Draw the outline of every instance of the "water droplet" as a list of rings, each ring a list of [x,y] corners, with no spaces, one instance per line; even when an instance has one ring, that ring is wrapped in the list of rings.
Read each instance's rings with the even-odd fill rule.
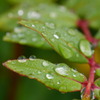
[[[18,10],[18,15],[21,16],[25,13],[24,12],[23,10]]]
[[[57,84],[60,84],[60,82],[57,82]]]
[[[75,73],[74,75],[73,73],[73,77],[76,77]]]
[[[55,29],[55,24],[54,23],[50,23],[46,22],[45,24],[48,28],[53,29]]]
[[[26,39],[21,39],[19,42],[23,44],[27,43]]]
[[[91,56],[93,53],[92,49],[91,51],[91,46],[89,42],[87,42],[89,41],[84,39],[80,41],[80,46],[79,44],[81,52],[86,56],[88,57],[92,57]]]
[[[59,74],[65,76],[69,75],[68,74],[67,68],[65,66],[63,67],[59,67],[55,68],[55,71]]]
[[[26,57],[25,56],[22,56],[18,57],[18,62],[24,63],[25,61],[26,63]]]
[[[10,36],[10,32],[7,32],[6,35],[9,36]]]
[[[49,65],[48,62],[44,61],[43,60],[43,64],[42,62],[43,66],[48,66]]]
[[[43,72],[39,71],[38,70],[38,74],[41,74]]]
[[[60,7],[60,11],[65,12],[66,11],[66,7],[64,6],[60,6],[59,9]]]
[[[14,30],[14,32],[18,33],[21,32],[21,29],[17,27],[15,27]]]
[[[37,38],[32,38],[33,43],[35,41],[37,41]]]
[[[39,12],[32,11],[28,12],[28,15],[27,15],[29,19],[35,18],[33,19],[38,19],[42,16],[38,13]]]
[[[32,27],[35,27],[34,23],[33,25],[32,23]]]
[[[68,34],[73,36],[76,35],[75,31],[71,29],[69,29],[68,32]]]
[[[36,56],[32,55],[29,57],[29,60],[32,60],[36,59]]]
[[[49,79],[53,79],[54,77],[50,74],[46,74],[46,78]]]
[[[61,44],[59,44],[59,48],[63,56],[67,59],[72,57],[73,55],[73,54],[72,50]]]
[[[57,39],[59,39],[59,36],[55,34],[54,33],[54,37]]]
[[[56,18],[57,16],[58,15],[54,12],[51,12],[50,15],[51,18]]]

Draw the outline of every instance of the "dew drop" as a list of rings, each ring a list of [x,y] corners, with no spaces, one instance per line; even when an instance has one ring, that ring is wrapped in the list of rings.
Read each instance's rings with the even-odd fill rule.
[[[69,29],[68,32],[68,34],[73,36],[76,35],[75,31],[71,29]]]
[[[32,55],[29,57],[29,60],[32,60],[36,59],[36,56]]]
[[[41,74],[43,72],[39,71],[38,70],[38,74]]]
[[[82,41],[81,39],[79,46],[81,51],[85,56],[90,57],[91,57],[91,56],[93,53],[92,49],[91,51],[91,46],[89,42],[87,40],[83,39]]]
[[[59,39],[59,36],[55,34],[53,36],[57,39]]]
[[[38,19],[42,16],[38,13],[39,12],[32,11],[28,12],[28,15],[27,15],[29,19],[35,18],[33,19]]]
[[[34,23],[33,25],[32,23],[32,27],[35,27]]]
[[[75,73],[74,75],[73,73],[73,77],[76,77]]]
[[[54,12],[51,12],[50,15],[51,18],[56,18],[57,16],[58,15]]]
[[[21,16],[25,13],[24,12],[23,10],[18,10],[18,15]]]
[[[21,32],[21,29],[17,27],[15,27],[14,30],[14,32],[18,33]]]
[[[59,44],[59,48],[63,56],[67,59],[72,57],[73,55],[73,54],[72,50],[68,48],[61,44]]]
[[[57,84],[60,84],[60,82],[57,82]]]
[[[25,61],[26,63],[26,57],[25,56],[22,56],[18,57],[18,62],[24,63]]]
[[[50,23],[46,22],[45,24],[48,28],[53,29],[55,29],[55,24],[54,23]]]
[[[33,43],[35,41],[37,41],[37,38],[32,38]]]
[[[55,70],[59,75],[63,75],[64,76],[68,75],[67,69],[64,65],[64,67],[59,67],[55,68]]]
[[[43,61],[42,65],[43,63],[43,66],[48,66],[49,64],[45,61]]]
[[[50,74],[46,74],[46,78],[49,79],[53,79],[54,77]]]
[[[13,17],[13,13],[8,13],[8,17],[11,18]]]

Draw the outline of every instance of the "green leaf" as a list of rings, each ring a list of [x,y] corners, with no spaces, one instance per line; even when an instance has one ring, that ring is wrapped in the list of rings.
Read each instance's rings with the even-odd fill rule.
[[[69,28],[62,26],[64,27],[55,26],[55,24],[54,23],[46,22],[47,23],[40,21],[21,21],[20,24],[21,24],[35,31],[36,31],[42,35],[54,49],[55,50],[66,59],[72,62],[85,63],[87,63],[88,62],[86,58],[85,59],[84,54],[81,53],[86,52],[86,50],[82,51],[80,47],[80,46],[82,47],[83,46],[85,48],[83,44],[79,44],[81,43],[81,40],[85,40],[85,38],[80,32],[75,29]],[[93,51],[89,49],[88,53],[89,51],[92,54],[91,52]],[[36,27],[32,27],[33,24]],[[89,48],[91,48],[90,46]]]
[[[80,82],[82,82],[86,81],[86,80],[85,76],[81,74],[75,70],[72,69],[65,64],[61,64],[63,63],[56,65],[51,63],[47,61],[40,59],[21,59],[17,60],[10,60],[4,63],[3,65],[12,70],[15,72],[16,72],[22,75],[26,76],[30,78],[35,79],[46,85],[46,86],[51,88],[54,89],[59,90],[61,92],[66,92],[77,91],[81,90],[82,86]]]
[[[99,87],[98,89],[97,87],[94,91],[94,95],[99,99],[97,100],[100,100],[100,82],[100,78],[95,81],[95,85]]]
[[[13,24],[9,25],[11,23],[15,23],[15,21],[13,22],[14,19],[21,20],[21,19],[32,20],[39,20],[46,21],[50,21],[54,23],[58,26],[59,26],[75,27],[76,25],[76,21],[77,23],[78,18],[75,14],[71,12],[63,6],[59,6],[54,4],[48,4],[42,3],[44,4],[40,3],[42,4],[31,3],[33,4],[27,3],[27,4],[25,3],[23,4],[22,4],[14,8],[10,11],[7,13],[3,15],[2,16],[0,19],[0,28],[2,28],[2,24],[3,25],[7,27],[8,25],[8,29],[9,31],[9,27],[14,26],[12,25]]]
[[[22,26],[18,26],[14,28],[13,32],[9,33],[8,31],[4,38],[5,41],[18,43],[23,45],[27,45],[35,47],[40,48],[40,47],[46,49],[51,49],[51,46],[46,42],[44,38],[43,38],[36,32]]]
[[[96,75],[100,76],[100,68],[97,68],[96,71]]]
[[[70,8],[76,12],[79,16],[84,17],[84,19],[88,20],[89,22],[90,27],[95,28],[99,28],[100,24],[100,10],[99,12],[100,4],[100,0],[94,0],[96,1],[92,0],[73,0],[75,1],[71,0],[65,0],[64,4],[67,5],[68,8]]]

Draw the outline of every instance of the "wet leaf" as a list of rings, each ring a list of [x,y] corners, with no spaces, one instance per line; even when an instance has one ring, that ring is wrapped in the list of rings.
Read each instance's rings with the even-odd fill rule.
[[[18,26],[14,28],[13,32],[9,33],[10,32],[7,32],[4,38],[5,41],[18,43],[23,45],[27,45],[39,48],[47,49],[51,49],[51,46],[46,42],[44,38],[43,38],[36,32],[22,26]]]
[[[54,89],[61,91],[59,92],[64,92],[79,91],[82,87],[80,82],[82,82],[86,81],[86,80],[85,76],[76,71],[77,70],[72,69],[65,64],[61,64],[63,63],[56,65],[51,63],[47,61],[40,59],[19,59],[17,60],[10,60],[4,63],[3,65],[12,70],[15,72],[16,72],[22,75],[26,76],[30,78],[35,79],[46,85],[46,86],[51,88]]]
[[[94,95],[97,96],[95,97],[99,99],[97,100],[100,100],[100,82],[100,78],[95,81],[95,85],[99,87],[98,89],[97,87],[94,91]]]
[[[35,31],[36,31],[42,35],[54,49],[55,50],[66,59],[72,62],[85,63],[89,62],[87,60],[82,53],[84,52],[81,52],[80,47],[81,46],[80,41],[84,39],[85,41],[85,38],[79,31],[75,29],[69,28],[62,26],[64,27],[55,26],[55,24],[54,23],[46,22],[47,23],[40,21],[21,21],[20,23],[25,26]],[[91,52],[90,48],[89,50],[86,51],[88,52],[92,53]],[[36,26],[33,29],[32,25]]]
[[[75,11],[75,13],[76,13],[80,16],[85,18],[83,19],[87,19],[89,21],[89,25],[93,28],[99,28],[100,24],[100,13],[99,9],[100,5],[100,0],[95,0],[95,3],[94,0],[73,0],[75,1],[71,0],[65,0],[64,4],[68,6],[67,7]]]
[[[50,21],[55,23],[56,25],[60,26],[75,27],[76,25],[76,21],[77,23],[78,18],[75,14],[71,12],[63,6],[59,6],[54,4],[47,4],[43,3],[39,4],[33,3],[29,4],[31,3],[24,3],[20,5],[12,9],[12,10],[1,16],[0,21],[0,27],[1,29],[4,25],[5,27],[3,28],[7,28],[8,25],[8,31],[10,26],[14,27],[13,26],[12,24],[10,25],[8,24],[12,23],[14,24],[15,22],[14,20],[16,19],[17,20],[16,23],[19,20],[23,19],[30,20],[37,20]]]

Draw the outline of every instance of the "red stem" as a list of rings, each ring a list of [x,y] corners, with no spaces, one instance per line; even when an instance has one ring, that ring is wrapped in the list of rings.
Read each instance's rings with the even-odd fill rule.
[[[88,28],[88,21],[84,20],[79,20],[77,23],[78,27],[82,30],[85,35],[86,39],[90,42],[95,46],[98,44],[98,40],[92,37],[92,36]]]
[[[91,58],[88,58],[88,62],[91,68],[90,67],[90,72],[89,77],[87,82],[83,84],[86,88],[85,91],[84,95],[83,96],[82,100],[90,100],[91,96],[90,93],[91,95],[91,89],[92,91],[95,87],[94,86],[94,82],[95,72],[96,68],[100,68],[100,66],[97,64],[96,63],[94,58],[94,54]],[[92,36],[88,28],[88,22],[85,20],[79,20],[77,24],[80,29],[82,30],[85,35],[86,39],[90,42],[92,42],[90,43],[94,46],[97,46],[98,42],[98,40],[92,37]]]

